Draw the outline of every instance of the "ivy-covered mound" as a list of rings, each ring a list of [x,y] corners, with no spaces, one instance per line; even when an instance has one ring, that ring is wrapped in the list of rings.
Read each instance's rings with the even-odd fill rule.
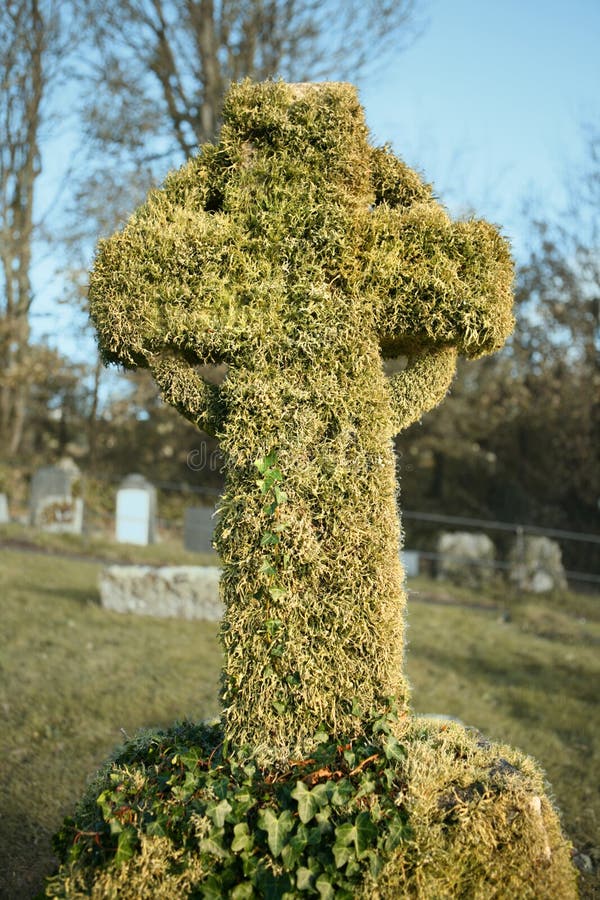
[[[127,743],[87,792],[74,819],[68,819],[56,839],[56,849],[63,863],[59,874],[48,883],[48,898],[117,898],[121,900],[172,900],[176,898],[347,898],[449,898],[537,898],[568,900],[577,896],[569,852],[534,762],[506,747],[494,746],[460,726],[415,719],[401,728],[391,715],[370,721],[361,741],[333,741],[324,730],[315,734],[315,751],[309,759],[291,761],[287,767],[262,769],[250,753],[226,748],[220,726],[181,724],[166,732],[147,733]]]

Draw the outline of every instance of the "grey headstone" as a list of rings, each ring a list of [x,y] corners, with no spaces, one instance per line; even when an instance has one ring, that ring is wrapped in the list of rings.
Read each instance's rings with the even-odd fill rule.
[[[184,545],[185,549],[192,552],[209,553],[213,551],[212,541],[215,527],[214,514],[215,510],[211,507],[199,507],[190,507],[185,510],[184,517]]]
[[[217,621],[223,617],[223,606],[219,596],[220,569],[216,567],[180,566],[159,567],[114,565],[106,568],[100,574],[100,585],[101,604],[104,608],[124,613],[130,613],[164,618],[173,617],[189,620],[198,619]]]
[[[494,573],[495,547],[491,539],[485,533],[465,532],[447,532],[440,535],[437,546],[438,559],[438,577],[447,578],[465,584],[479,584],[491,578]]]
[[[36,513],[36,525],[46,531],[57,533],[81,534],[83,526],[83,500],[79,498],[66,498],[62,496],[47,495],[39,501]]]
[[[557,589],[564,590],[567,586],[565,571],[563,566],[560,545],[555,541],[543,536],[521,535],[517,539],[510,553],[509,560],[509,579],[522,590],[538,593],[543,593]]]
[[[10,518],[8,506],[8,502],[6,494],[0,492],[0,524],[5,524],[10,522]]]
[[[419,574],[419,551],[403,550],[401,553],[401,559],[406,577],[417,577]]]
[[[83,500],[73,497],[73,490],[80,477],[80,470],[72,460],[64,459],[56,465],[42,467],[35,472],[32,479],[30,491],[30,524],[36,527],[57,532],[81,533],[83,522]]]
[[[156,535],[156,517],[157,511],[156,488],[141,475],[133,474],[125,478],[117,492],[116,511],[116,540],[121,543],[128,543],[143,545],[154,543]]]

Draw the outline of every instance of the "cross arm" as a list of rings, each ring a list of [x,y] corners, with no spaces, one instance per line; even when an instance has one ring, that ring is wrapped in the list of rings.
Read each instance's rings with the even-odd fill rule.
[[[392,357],[449,345],[455,346],[460,354],[472,358],[496,351],[502,346],[513,327],[512,304],[513,267],[508,243],[494,226],[482,220],[453,221],[425,183],[387,148],[373,150],[372,179],[375,202],[370,219],[370,244],[367,249],[365,272],[367,289],[376,294],[380,343],[384,356]]]
[[[100,351],[106,363],[113,362],[129,368],[143,367],[151,370],[161,390],[164,399],[205,430],[213,432],[219,428],[221,406],[218,387],[205,381],[197,371],[198,366],[208,363],[229,362],[224,347],[232,344],[224,335],[221,323],[226,319],[233,300],[227,288],[226,269],[227,247],[231,240],[231,230],[220,215],[210,211],[212,185],[206,159],[201,155],[168,177],[162,188],[151,192],[145,204],[136,211],[122,229],[100,244],[90,279],[89,293],[90,313],[96,327]],[[206,148],[204,156],[210,156],[211,148]]]
[[[453,347],[442,347],[409,357],[406,368],[392,376],[388,379],[388,386],[392,402],[394,434],[400,432],[419,419],[424,414],[439,404],[447,394],[456,370],[457,350]]]
[[[225,418],[225,411],[220,387],[205,380],[193,367],[177,356],[162,353],[155,355],[149,360],[149,367],[160,390],[163,400],[173,406],[186,418],[211,436],[216,436],[223,426]]]

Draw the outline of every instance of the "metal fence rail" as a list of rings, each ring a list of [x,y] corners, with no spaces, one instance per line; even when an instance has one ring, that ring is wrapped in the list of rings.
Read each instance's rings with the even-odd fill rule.
[[[440,525],[474,528],[483,532],[496,531],[514,534],[518,540],[526,534],[547,537],[558,541],[567,541],[582,542],[594,545],[600,545],[600,535],[596,534],[549,528],[535,525],[505,522],[422,512],[411,510],[402,510],[403,520],[411,520]],[[493,568],[500,571],[508,571],[512,564],[501,560],[480,560],[469,558],[464,558],[432,551],[418,549],[421,558],[436,562],[445,560],[471,566]],[[593,572],[567,571],[565,572],[566,580],[594,585],[600,584],[600,574]]]
[[[403,518],[442,524],[449,524],[476,527],[482,530],[493,530],[532,534],[553,538],[587,542],[600,544],[600,535],[545,528],[540,526],[520,524],[445,515],[403,510],[402,514]]]

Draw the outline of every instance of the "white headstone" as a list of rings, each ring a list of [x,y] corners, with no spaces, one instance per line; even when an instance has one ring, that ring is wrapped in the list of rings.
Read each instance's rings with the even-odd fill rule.
[[[202,507],[190,507],[185,510],[184,517],[184,545],[185,549],[192,552],[209,553],[213,551],[213,547],[212,543],[215,523],[214,516],[214,508],[210,507]]]
[[[65,458],[56,465],[42,467],[35,472],[32,479],[30,493],[30,522],[33,526],[58,533],[81,533],[83,525],[83,500],[73,495],[74,489],[80,478],[80,470],[72,460]]]
[[[401,552],[401,559],[406,577],[417,577],[419,574],[419,551],[403,550]]]
[[[0,493],[0,524],[5,524],[10,522],[10,518],[9,513],[7,496],[3,493]]]
[[[156,489],[142,475],[134,474],[126,477],[117,492],[116,513],[116,540],[121,543],[130,543],[140,545],[146,545],[154,542],[156,530]]]

